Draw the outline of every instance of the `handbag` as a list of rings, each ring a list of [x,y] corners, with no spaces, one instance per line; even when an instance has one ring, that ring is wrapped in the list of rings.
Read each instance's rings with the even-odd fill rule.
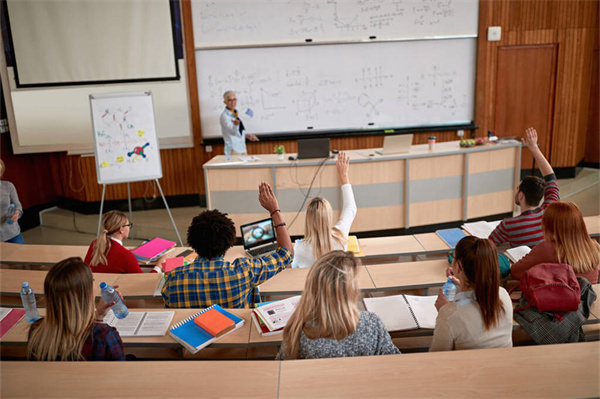
[[[573,311],[577,311],[579,306],[581,294],[581,290],[574,272],[571,266],[567,264],[542,263],[535,266],[525,272],[521,278],[518,286],[521,291],[523,296],[527,301],[528,305],[515,309],[516,312],[531,306],[535,306],[539,312],[551,312],[560,313]]]

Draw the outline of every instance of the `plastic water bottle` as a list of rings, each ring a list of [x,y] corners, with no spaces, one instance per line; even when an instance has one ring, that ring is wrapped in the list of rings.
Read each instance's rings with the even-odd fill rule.
[[[116,318],[121,319],[128,317],[129,311],[126,305],[124,304],[119,295],[113,287],[108,285],[104,282],[100,283],[101,292],[101,296],[103,300],[107,303],[115,302],[115,304],[111,307]]]
[[[453,301],[455,297],[457,290],[457,288],[454,282],[452,281],[450,277],[448,277],[448,279],[444,284],[442,288],[443,295],[450,301]]]
[[[9,224],[13,224],[14,222],[10,219],[15,215],[16,211],[16,207],[15,204],[10,204],[7,214],[7,223]]]
[[[231,158],[231,147],[230,143],[226,142],[225,141],[224,148],[224,152],[226,161],[229,161]]]
[[[22,301],[23,306],[26,312],[26,318],[28,322],[32,322],[40,318],[38,313],[36,301],[35,296],[33,289],[29,286],[28,282],[22,282],[22,288],[20,294]]]

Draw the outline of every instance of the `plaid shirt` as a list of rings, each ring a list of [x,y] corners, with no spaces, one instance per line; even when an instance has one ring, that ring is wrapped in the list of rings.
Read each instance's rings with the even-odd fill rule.
[[[123,343],[119,334],[115,328],[103,323],[95,323],[93,329],[91,336],[88,337],[82,349],[82,355],[87,360],[125,360]]]
[[[280,248],[277,252],[254,259],[246,258],[237,258],[231,263],[227,262],[221,257],[209,260],[200,257],[192,264],[175,269],[165,275],[165,283],[162,292],[166,308],[205,308],[217,303],[224,308],[249,308],[260,301],[258,285],[277,274],[292,262],[293,255],[285,248]]]

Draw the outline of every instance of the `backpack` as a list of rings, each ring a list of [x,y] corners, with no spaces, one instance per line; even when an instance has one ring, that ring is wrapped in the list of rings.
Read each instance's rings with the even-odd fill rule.
[[[561,313],[573,311],[577,311],[579,306],[581,294],[581,290],[574,272],[570,265],[564,264],[543,263],[535,266],[524,273],[519,282],[519,288],[522,292],[523,297],[527,300],[528,305],[515,309],[516,312],[531,306],[535,306],[539,312],[553,312],[558,313],[556,318],[563,319]]]

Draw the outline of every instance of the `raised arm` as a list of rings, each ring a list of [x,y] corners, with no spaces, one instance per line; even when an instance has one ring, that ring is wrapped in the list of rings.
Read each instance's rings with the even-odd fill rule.
[[[278,246],[288,249],[293,254],[294,249],[292,242],[281,214],[277,200],[270,185],[265,182],[261,182],[259,186],[259,201],[262,207],[266,209],[270,214],[276,230],[277,242]]]
[[[342,182],[342,185],[350,183],[348,175],[349,167],[349,159],[348,155],[344,152],[340,152],[337,159],[336,164],[337,170],[338,168],[338,173]]]
[[[339,221],[337,222],[335,227],[341,230],[344,235],[348,236],[352,223],[357,213],[357,208],[352,188],[350,184],[348,175],[349,169],[349,158],[345,152],[339,152],[336,164],[340,178],[342,182],[342,209]]]
[[[544,156],[539,148],[537,144],[538,137],[537,132],[532,126],[526,130],[526,137],[522,139],[523,143],[528,147],[539,167],[542,176],[546,176],[554,173],[553,169],[548,161]]]

